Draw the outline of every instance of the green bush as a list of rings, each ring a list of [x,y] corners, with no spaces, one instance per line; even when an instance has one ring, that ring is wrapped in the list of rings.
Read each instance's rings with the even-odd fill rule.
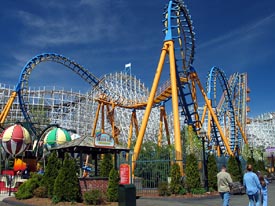
[[[52,197],[52,202],[53,204],[57,204],[57,203],[61,202],[61,200],[58,196],[54,195]]]
[[[27,189],[26,183],[24,186],[24,182],[20,187],[22,189],[18,189],[18,190],[15,194],[15,198],[20,200],[21,199],[28,199],[33,197],[33,195],[32,191],[28,190],[30,189]]]
[[[104,196],[102,192],[103,191],[97,190],[99,189],[95,189],[84,193],[83,197],[85,205],[86,204],[91,205],[91,204],[95,205],[99,205],[104,203]]]
[[[217,190],[217,176],[218,170],[215,156],[213,155],[215,154],[210,154],[208,158],[207,164],[208,176],[208,186],[213,189],[216,190]]]
[[[181,179],[180,168],[178,164],[174,163],[171,168],[170,174],[171,178],[171,182],[169,186],[169,188],[172,194],[179,194],[180,190],[182,186],[181,183]]]
[[[112,154],[107,154],[109,153],[105,154],[104,154],[103,158],[100,164],[100,176],[103,177],[109,177],[109,174],[111,170],[113,167],[113,159]]]
[[[166,182],[160,182],[158,188],[158,192],[159,196],[170,196],[171,194],[171,193],[168,187],[168,183]]]
[[[57,176],[61,165],[60,161],[57,156],[56,152],[52,152],[49,156],[45,170],[45,174],[43,176],[42,181],[42,185],[46,187],[48,192],[48,197],[52,198],[54,190],[54,186],[55,180]]]
[[[179,192],[180,195],[185,195],[187,192],[187,190],[182,186],[181,185]]]
[[[41,186],[37,188],[36,188],[33,193],[34,196],[36,197],[43,198],[47,198],[47,188],[45,186]]]
[[[209,192],[213,192],[216,191],[214,188],[210,187],[209,190]]]
[[[117,202],[118,200],[118,191],[119,179],[119,175],[118,171],[113,168],[112,168],[109,174],[109,179],[107,191],[107,197],[108,201],[113,202]]]
[[[73,159],[66,153],[64,161],[62,166],[58,173],[58,175],[55,180],[53,195],[54,197],[53,202],[60,201],[75,202],[80,201],[80,190],[78,178],[76,174],[77,174],[76,167],[76,163],[74,159]]]
[[[186,176],[185,183],[188,190],[188,191],[192,191],[192,189],[196,189],[201,187],[201,183],[200,176],[198,168],[198,162],[196,156],[193,154],[188,154],[186,160]]]
[[[258,170],[262,172],[260,173],[262,173],[266,172],[265,165],[264,161],[263,160],[259,160],[257,163]]]
[[[16,199],[25,199],[32,198],[34,195],[34,190],[40,186],[41,182],[41,176],[33,173],[30,178],[21,185],[19,186],[18,190],[15,194]]]
[[[237,181],[242,182],[243,178],[243,176],[240,162],[237,158],[239,157],[230,156],[228,160],[227,170],[229,174],[230,174],[232,179],[234,182]]]
[[[207,191],[203,188],[193,188],[192,190],[191,188],[191,193],[194,194],[203,194]]]

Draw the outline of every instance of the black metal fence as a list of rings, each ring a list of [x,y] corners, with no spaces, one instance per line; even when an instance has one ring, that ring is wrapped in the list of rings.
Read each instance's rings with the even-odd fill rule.
[[[158,189],[159,183],[164,182],[170,183],[171,179],[170,174],[170,170],[171,166],[175,161],[168,158],[158,159],[153,155],[145,157],[141,157],[136,161],[134,173],[133,182],[135,184],[136,188],[137,195],[143,196],[150,195],[158,195]],[[219,157],[215,160],[219,171],[222,165],[227,165],[228,157]],[[204,183],[203,170],[203,164],[202,160],[198,160],[198,169],[201,176],[201,180],[202,188]],[[240,163],[244,171],[246,163],[244,159],[240,159]],[[182,163],[185,165],[185,162]],[[185,166],[184,169],[185,171]]]

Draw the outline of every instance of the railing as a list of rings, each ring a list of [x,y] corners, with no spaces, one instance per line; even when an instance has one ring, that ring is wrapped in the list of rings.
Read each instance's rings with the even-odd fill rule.
[[[26,179],[22,179],[21,175],[14,175],[14,171],[12,170],[3,170],[1,175],[0,176],[0,193],[3,194],[7,194],[11,195],[12,192],[17,192],[18,188]]]

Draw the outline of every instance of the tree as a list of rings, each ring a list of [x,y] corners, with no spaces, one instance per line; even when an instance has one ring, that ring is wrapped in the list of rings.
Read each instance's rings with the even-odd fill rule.
[[[185,133],[186,138],[186,154],[195,154],[198,159],[201,154],[202,152],[202,143],[200,139],[198,138],[197,134],[193,131],[193,127],[189,126],[187,128],[187,133]]]
[[[181,179],[180,168],[178,164],[174,163],[171,168],[170,175],[171,177],[170,190],[172,194],[179,194],[180,190],[182,186],[181,183]]]
[[[100,167],[100,176],[103,177],[109,177],[109,174],[111,170],[114,166],[113,161],[112,154],[108,153],[106,154],[104,154],[103,159],[101,162]]]
[[[167,177],[170,170],[170,156],[171,146],[167,145],[167,146],[163,145],[162,147],[159,147],[156,143],[147,141],[143,143],[138,162],[138,166],[135,170],[135,175],[139,177],[143,178],[143,183],[142,181],[144,187],[158,187],[161,182],[167,181]],[[163,161],[155,161],[161,159]]]
[[[42,181],[42,185],[46,187],[48,192],[48,197],[50,197],[50,199],[53,195],[54,187],[55,180],[58,175],[58,172],[61,165],[61,163],[57,156],[57,154],[54,150],[49,156],[47,164],[46,163],[45,173],[43,176]]]
[[[259,171],[264,172],[266,171],[265,166],[265,164],[263,160],[259,160],[257,164],[258,168]]]
[[[207,167],[208,173],[208,184],[209,188],[214,188],[212,189],[217,190],[217,175],[218,171],[216,159],[214,154],[210,154],[208,157]]]
[[[66,201],[71,202],[76,202],[80,200],[80,191],[78,179],[77,174],[76,163],[74,159],[72,159],[66,152],[65,158],[63,162],[63,164],[60,170],[54,184],[53,198],[54,202]]]
[[[242,170],[241,165],[239,159],[236,159],[239,157],[230,156],[227,165],[228,163],[227,168],[227,170],[230,174],[233,181],[237,181],[242,182]]]
[[[108,201],[115,202],[119,201],[118,200],[118,191],[119,179],[119,175],[118,171],[113,168],[112,168],[109,175],[109,179],[107,191],[107,195]]]
[[[201,188],[201,183],[200,176],[198,168],[198,162],[196,156],[193,154],[189,154],[188,156],[187,154],[186,165],[186,186],[189,192],[192,189],[196,189]]]

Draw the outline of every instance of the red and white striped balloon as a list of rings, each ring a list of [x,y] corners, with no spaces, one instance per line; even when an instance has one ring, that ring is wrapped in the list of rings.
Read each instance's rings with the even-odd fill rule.
[[[0,137],[2,146],[6,152],[14,156],[16,156],[20,154],[26,150],[31,143],[32,142],[31,139],[29,132],[24,127],[19,124],[16,124],[7,128],[1,133]]]

